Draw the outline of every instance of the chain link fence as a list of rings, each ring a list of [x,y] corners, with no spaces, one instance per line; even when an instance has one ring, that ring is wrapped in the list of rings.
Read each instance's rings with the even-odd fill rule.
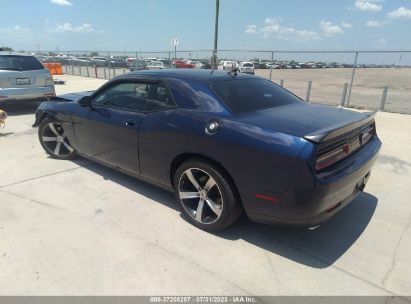
[[[256,75],[267,78],[281,85],[303,99],[315,103],[369,109],[411,114],[411,50],[369,51],[322,51],[250,50],[218,50],[218,61],[229,60],[239,62],[250,61],[254,63]],[[43,62],[56,62],[61,63],[65,74],[108,79],[128,72],[133,69],[138,61],[151,62],[161,62],[161,68],[172,68],[176,67],[176,61],[188,63],[197,68],[210,68],[212,54],[212,50],[179,50],[175,51],[140,51],[134,52],[82,51],[34,52]]]

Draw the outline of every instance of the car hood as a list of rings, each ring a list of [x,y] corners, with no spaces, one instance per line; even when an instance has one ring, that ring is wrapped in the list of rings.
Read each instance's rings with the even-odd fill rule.
[[[85,91],[81,92],[69,93],[65,94],[50,98],[49,101],[54,102],[52,101],[63,102],[75,102],[85,96],[89,96],[95,91]]]
[[[261,110],[251,113],[235,115],[235,120],[244,123],[259,127],[265,129],[271,129],[283,133],[299,137],[304,137],[305,135],[314,133],[320,130],[346,125],[352,124],[366,117],[366,114],[335,107],[322,105],[315,105],[301,102],[299,103]]]

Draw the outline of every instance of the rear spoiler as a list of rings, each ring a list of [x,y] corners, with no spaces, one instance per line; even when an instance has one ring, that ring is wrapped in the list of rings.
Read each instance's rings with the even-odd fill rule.
[[[377,112],[377,111],[370,112],[364,113],[363,117],[358,120],[353,121],[346,123],[337,124],[321,129],[309,134],[305,135],[304,138],[308,140],[313,142],[318,143],[324,142],[335,138],[366,125],[373,121]]]

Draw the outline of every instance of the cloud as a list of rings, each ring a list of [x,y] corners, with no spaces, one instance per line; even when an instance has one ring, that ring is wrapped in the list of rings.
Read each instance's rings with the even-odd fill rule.
[[[369,27],[381,27],[383,24],[382,23],[377,21],[376,21],[371,20],[367,21],[365,25]]]
[[[53,40],[52,38],[45,33],[41,31],[32,31],[30,28],[19,25],[15,25],[13,26],[4,28],[0,27],[0,36],[4,43],[11,46],[15,48],[25,48],[29,45],[33,45],[34,43],[38,43],[39,41],[44,42],[49,42]]]
[[[342,34],[345,32],[337,25],[333,25],[330,21],[322,20],[323,21],[319,22],[319,26],[323,32],[325,36],[330,36],[338,34]]]
[[[382,38],[381,38],[374,42],[375,47],[380,49],[382,48],[386,48],[386,47],[388,43],[388,41],[386,39]]]
[[[304,41],[321,39],[317,32],[308,30],[304,30],[296,29],[291,27],[283,26],[281,23],[281,18],[266,18],[262,27],[259,27],[253,24],[251,25],[247,25],[245,31],[248,34],[261,33],[263,38],[267,39],[272,38],[299,42]]]
[[[352,25],[350,23],[342,22],[341,25],[342,27],[347,28],[352,28]]]
[[[245,33],[252,34],[252,33],[256,33],[257,29],[257,26],[254,24],[250,25],[246,25],[245,28]]]
[[[282,18],[279,17],[275,18],[265,18],[263,26],[258,26],[254,24],[246,25],[245,28],[245,34],[261,34],[264,39],[272,38],[277,39],[300,42],[313,40],[317,40],[339,34],[344,34],[342,27],[347,28],[352,28],[352,25],[346,22],[341,22],[341,27],[329,21],[323,20],[317,25],[320,27],[320,31],[311,30],[305,29],[297,29],[292,27],[284,26],[282,23]]]
[[[377,12],[382,10],[382,5],[380,4],[376,4],[381,1],[375,0],[367,0],[369,1],[363,0],[357,0],[355,3],[355,9],[357,9],[363,11]]]
[[[0,36],[5,37],[11,37],[21,39],[26,39],[24,40],[30,39],[33,35],[33,33],[29,28],[20,26],[18,25],[13,26],[15,27],[1,28],[0,29]]]
[[[390,18],[396,19],[405,18],[411,18],[411,10],[404,7],[399,7],[399,8],[395,10],[388,13],[387,16]]]
[[[64,6],[73,6],[73,3],[67,0],[51,0],[50,3],[59,5]]]
[[[67,22],[66,22],[62,24],[58,24],[53,28],[48,30],[48,31],[53,32],[65,33],[69,32],[74,33],[83,33],[102,32],[102,31],[94,29],[91,24],[86,23],[76,26],[74,26]]]

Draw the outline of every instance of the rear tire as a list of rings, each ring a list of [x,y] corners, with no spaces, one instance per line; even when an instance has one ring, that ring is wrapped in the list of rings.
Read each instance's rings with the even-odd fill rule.
[[[203,230],[210,232],[214,232],[222,230],[235,222],[241,214],[242,208],[237,192],[231,180],[225,172],[207,160],[197,159],[191,159],[183,163],[177,170],[174,177],[174,186],[175,196],[185,217],[195,226]]]
[[[65,134],[62,124],[50,118],[46,118],[39,124],[38,133],[39,140],[44,150],[52,157],[58,159],[66,160],[75,158],[77,155],[74,149],[70,144]]]

